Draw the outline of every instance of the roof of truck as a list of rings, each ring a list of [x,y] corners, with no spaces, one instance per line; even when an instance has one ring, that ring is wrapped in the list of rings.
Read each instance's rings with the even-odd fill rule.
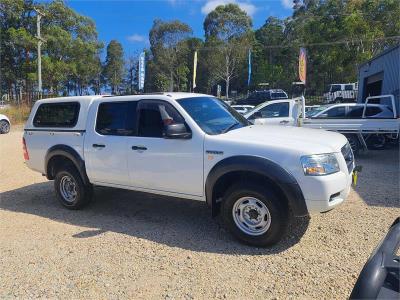
[[[118,100],[131,98],[138,99],[142,96],[146,96],[147,99],[150,96],[158,96],[162,95],[176,100],[184,98],[208,97],[210,97],[210,95],[194,93],[182,92],[161,92],[159,93],[147,93],[132,95],[126,95],[122,96],[114,95],[99,95],[79,96],[57,97],[51,98],[47,98],[36,101],[40,103],[45,102],[65,102],[67,101],[90,102],[93,100],[103,98],[109,98],[110,101],[114,99]]]

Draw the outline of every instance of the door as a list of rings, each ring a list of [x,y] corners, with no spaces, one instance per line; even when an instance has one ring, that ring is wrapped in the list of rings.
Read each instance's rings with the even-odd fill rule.
[[[289,111],[290,113],[290,105],[289,101],[282,101],[284,102],[270,103],[262,107],[253,113],[253,115],[249,117],[249,120],[253,120],[252,122],[257,125],[294,125],[294,118],[290,116]]]
[[[131,186],[143,189],[199,196],[203,196],[203,137],[193,133],[191,139],[168,139],[163,137],[165,126],[172,124],[185,123],[184,119],[174,107],[168,102],[156,100],[143,100],[139,102],[138,113],[138,132],[137,136],[129,137],[128,148],[128,162]]]
[[[85,138],[85,157],[87,173],[91,181],[116,185],[130,185],[127,157],[128,141],[128,137],[134,135],[136,123],[136,111],[137,101],[110,102],[104,101],[99,104],[97,109],[93,107],[93,111],[89,112],[90,116],[89,124],[96,124],[92,128],[88,128],[88,132]]]

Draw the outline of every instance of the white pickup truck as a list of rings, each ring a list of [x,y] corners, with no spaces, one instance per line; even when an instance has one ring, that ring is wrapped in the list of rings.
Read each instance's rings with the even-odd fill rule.
[[[57,197],[66,208],[73,209],[82,208],[91,198],[94,185],[120,188],[190,199],[206,201],[215,217],[220,212],[228,229],[240,240],[251,245],[266,246],[275,244],[284,236],[291,216],[304,216],[310,213],[329,211],[344,201],[349,194],[354,166],[353,154],[345,137],[340,134],[310,129],[277,126],[273,129],[253,125],[228,105],[212,96],[186,93],[163,93],[159,94],[114,97],[90,96],[37,100],[25,125],[23,141],[24,158],[28,167],[45,175],[49,180],[53,180]]]
[[[365,104],[348,103],[346,104],[336,104],[321,106],[310,112],[305,113],[305,101],[304,97],[284,100],[271,101],[263,103],[244,115],[252,124],[261,125],[275,125],[300,126],[309,128],[322,129],[338,132],[344,134],[348,139],[352,147],[354,153],[361,149],[368,149],[367,143],[377,136],[381,139],[397,139],[399,135],[400,123],[398,116],[397,109],[393,95],[384,95],[380,96],[372,96],[367,98]],[[371,104],[379,100],[382,104]]]

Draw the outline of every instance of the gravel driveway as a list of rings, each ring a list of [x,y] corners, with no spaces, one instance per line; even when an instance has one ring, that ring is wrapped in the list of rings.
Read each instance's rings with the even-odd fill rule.
[[[94,202],[82,211],[69,211],[58,205],[53,192],[53,184],[24,166],[21,147],[22,128],[15,128],[10,134],[0,135],[0,298],[102,298],[174,298],[178,299],[243,298],[347,298],[364,263],[393,220],[400,215],[398,150],[373,151],[360,157],[357,162],[364,166],[357,188],[342,206],[330,212],[298,220],[292,227],[296,233],[274,248],[264,249],[253,248],[239,244],[220,224],[219,220],[213,220],[204,202],[161,197],[114,189],[97,188]]]

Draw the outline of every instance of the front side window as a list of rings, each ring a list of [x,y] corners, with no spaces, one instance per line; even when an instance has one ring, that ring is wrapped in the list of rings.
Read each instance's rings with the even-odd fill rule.
[[[33,121],[33,125],[36,127],[65,127],[70,128],[75,126],[77,122],[79,114],[80,106],[79,102],[66,102],[64,103],[47,103],[41,104],[37,110],[36,114]]]
[[[123,102],[104,102],[99,105],[96,123],[96,132],[97,132],[103,135],[130,136],[135,135],[136,111],[137,101],[125,101]]]
[[[208,134],[214,135],[224,133],[230,130],[235,129],[249,125],[249,122],[235,110],[225,103],[213,97],[195,97],[193,98],[185,98],[177,100],[177,101],[183,108],[199,126],[202,130]]]
[[[288,117],[289,115],[289,104],[290,103],[287,102],[283,103],[276,103],[268,105],[258,111],[261,113],[262,118],[269,118],[284,117]]]
[[[348,91],[352,91],[353,89],[353,85],[345,85],[345,90]]]
[[[343,118],[345,117],[345,113],[346,111],[345,106],[341,106],[339,107],[334,107],[325,112],[323,115],[326,115],[327,118]]]
[[[138,136],[145,137],[162,138],[164,135],[165,126],[180,123],[184,123],[183,117],[178,113],[174,107],[167,103],[162,101],[153,101],[142,101],[139,106]]]

